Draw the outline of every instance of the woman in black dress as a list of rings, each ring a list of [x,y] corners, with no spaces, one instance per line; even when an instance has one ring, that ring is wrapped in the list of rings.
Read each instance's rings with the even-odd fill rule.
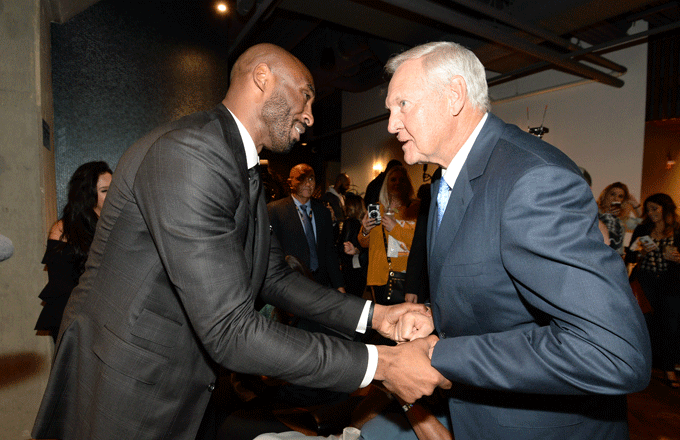
[[[46,252],[42,261],[48,273],[48,283],[39,295],[45,304],[35,326],[36,330],[49,332],[55,342],[65,307],[72,291],[85,268],[85,263],[105,197],[111,181],[112,172],[106,162],[98,161],[83,164],[75,172],[69,182],[68,199],[61,218],[52,226],[48,239]]]
[[[343,227],[340,236],[341,255],[342,270],[345,284],[346,292],[362,298],[366,285],[366,281],[368,262],[368,250],[360,246],[357,237],[362,225],[361,220],[365,212],[364,202],[362,197],[348,191],[345,195],[345,207],[347,219],[343,223]]]
[[[680,225],[676,212],[676,205],[668,194],[658,193],[647,198],[644,203],[644,220],[635,230],[631,239],[630,249],[626,256],[626,261],[637,263],[631,277],[638,280],[653,309],[652,317],[648,322],[655,364],[665,372],[667,384],[673,388],[680,388],[680,384],[674,370],[676,363],[680,362],[680,254],[678,250],[680,243]]]

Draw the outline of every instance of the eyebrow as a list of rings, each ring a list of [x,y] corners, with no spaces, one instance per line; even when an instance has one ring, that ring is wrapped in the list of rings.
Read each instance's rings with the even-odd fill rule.
[[[388,111],[389,110],[389,106],[388,101],[390,100],[390,96],[388,95],[385,100],[385,107]],[[393,100],[398,102],[401,98],[400,99],[398,95],[394,96],[392,96]]]
[[[312,93],[314,98],[316,97],[316,92],[314,87],[313,84],[309,83],[307,83],[307,86]]]

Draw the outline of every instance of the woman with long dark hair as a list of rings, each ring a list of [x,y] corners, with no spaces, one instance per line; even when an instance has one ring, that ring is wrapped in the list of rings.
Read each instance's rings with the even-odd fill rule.
[[[680,254],[677,249],[680,244],[680,229],[675,204],[668,194],[658,193],[647,198],[644,203],[644,214],[643,221],[635,230],[631,239],[630,251],[626,254],[626,261],[638,263],[632,274],[639,282],[653,309],[653,313],[649,322],[649,327],[653,354],[658,367],[665,372],[668,385],[674,388],[680,388],[680,384],[674,370],[676,363],[680,362]]]
[[[67,203],[63,210],[63,215],[52,227],[48,238],[46,251],[42,261],[48,273],[48,283],[39,295],[45,304],[34,329],[48,332],[56,340],[63,313],[71,292],[78,282],[79,277],[84,272],[87,255],[94,236],[96,225],[111,181],[112,171],[105,161],[97,161],[83,164],[75,172],[69,182]]]

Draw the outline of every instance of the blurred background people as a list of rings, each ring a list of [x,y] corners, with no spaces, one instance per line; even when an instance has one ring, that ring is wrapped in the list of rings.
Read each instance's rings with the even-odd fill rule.
[[[368,248],[369,256],[367,279],[367,285],[372,287],[374,300],[379,304],[391,304],[397,302],[403,302],[405,298],[396,298],[388,297],[387,284],[390,270],[398,272],[405,272],[410,248],[414,235],[416,221],[419,210],[419,203],[413,200],[414,192],[413,187],[406,170],[403,166],[393,166],[386,174],[379,196],[380,224],[375,219],[365,214],[362,220],[362,228],[358,235],[358,240],[360,245]]]
[[[321,201],[328,204],[331,208],[334,214],[335,219],[334,226],[339,234],[339,232],[346,217],[345,206],[345,196],[351,185],[351,178],[345,173],[341,173],[336,176],[334,185],[329,187],[325,194],[321,197]]]
[[[625,257],[627,261],[637,263],[630,278],[638,280],[653,309],[652,315],[648,321],[654,361],[657,366],[665,372],[667,383],[673,388],[680,388],[674,367],[680,362],[680,254],[677,249],[680,244],[680,227],[676,211],[676,205],[668,194],[658,193],[648,197],[644,202],[644,215],[642,223],[636,228],[631,238],[630,250]]]
[[[607,229],[609,238],[609,245],[621,255],[623,256],[624,252],[624,236],[627,231],[633,231],[636,226],[641,222],[640,218],[643,214],[641,205],[630,193],[626,185],[620,182],[614,182],[606,187],[601,193],[597,201],[599,211],[598,218],[603,222]]]
[[[345,282],[345,286],[347,293],[360,297],[363,296],[366,286],[366,279],[368,267],[368,250],[360,245],[358,240],[358,236],[362,227],[361,220],[366,213],[363,198],[355,193],[347,192],[345,195],[345,204],[346,218],[343,224],[340,236],[342,249],[341,258],[342,271]]]
[[[112,177],[112,172],[107,163],[102,161],[96,161],[83,164],[73,174],[68,185],[68,198],[61,217],[52,227],[48,238],[46,251],[42,261],[48,273],[48,283],[38,297],[45,303],[34,330],[47,331],[56,340],[64,310],[72,290],[77,284],[80,276],[84,271],[88,252],[93,239],[95,229]]]
[[[323,285],[333,287],[345,293],[343,276],[340,270],[340,264],[334,243],[332,221],[330,211],[318,200],[312,197],[316,189],[315,173],[312,167],[306,164],[298,164],[291,169],[288,181],[291,191],[291,195],[267,205],[271,226],[286,255],[294,255],[312,274],[314,280]]]
[[[417,195],[420,205],[413,238],[409,254],[407,263],[405,287],[405,301],[425,303],[429,301],[430,297],[428,268],[427,263],[427,228],[431,198],[431,185],[429,182],[421,185],[418,190]],[[441,167],[438,167],[429,179],[435,180],[441,178]]]
[[[366,207],[370,204],[374,204],[378,203],[379,199],[380,191],[382,187],[386,175],[390,169],[396,166],[404,166],[399,160],[393,159],[387,163],[385,170],[380,173],[367,185],[366,190],[364,196],[364,200]]]

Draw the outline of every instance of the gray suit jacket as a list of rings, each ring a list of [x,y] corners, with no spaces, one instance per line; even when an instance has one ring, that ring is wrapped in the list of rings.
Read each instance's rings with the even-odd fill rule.
[[[454,185],[439,231],[435,226],[439,180],[433,183],[428,238],[428,260],[435,325],[441,339],[433,351],[432,365],[454,383],[449,403],[456,439],[627,439],[625,393],[642,390],[650,380],[651,351],[643,317],[631,291],[622,259],[604,243],[598,228],[596,203],[588,186],[575,164],[557,149],[490,114]]]
[[[266,319],[253,309],[258,293],[265,302],[306,317],[316,316],[327,325],[352,336],[365,302],[313,283],[288,268],[276,239],[271,234],[262,192],[251,210],[245,153],[234,119],[222,104],[214,110],[191,115],[153,131],[130,148],[119,161],[98,225],[85,272],[70,299],[61,328],[53,368],[33,432],[34,438],[87,439],[193,439],[212,391],[216,364],[234,371],[278,377],[296,384],[346,391],[356,390],[365,374],[368,356],[365,345],[304,332]]]

